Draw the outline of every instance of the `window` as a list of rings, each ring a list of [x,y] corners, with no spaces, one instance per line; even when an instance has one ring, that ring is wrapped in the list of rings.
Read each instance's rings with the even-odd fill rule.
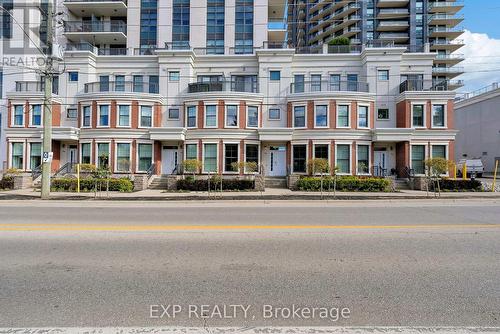
[[[72,71],[73,72],[68,72],[68,78],[70,82],[77,82],[78,80],[78,72]]]
[[[150,49],[152,47],[156,46],[157,42],[158,10],[158,0],[140,0],[140,43],[141,53],[147,53]]]
[[[29,168],[32,170],[40,166],[41,166],[42,162],[41,158],[42,154],[42,149],[41,151],[42,146],[41,143],[30,143],[30,163]]]
[[[205,127],[217,127],[217,106],[215,105],[207,105],[205,108]]]
[[[174,0],[173,3],[172,28],[172,43],[174,47],[179,48],[189,48],[190,22],[190,0]]]
[[[138,144],[138,171],[143,172],[148,171],[152,164],[153,157],[152,153],[153,151],[152,144]]]
[[[340,91],[340,78],[341,78],[339,74],[331,74],[330,77],[330,90],[333,91]]]
[[[70,119],[76,119],[77,117],[77,108],[67,108],[67,112],[66,117]]]
[[[369,172],[369,145],[358,145],[357,148],[357,173],[362,174],[368,174]]]
[[[321,75],[319,74],[315,74],[311,75],[311,90],[312,92],[316,92],[321,91]]]
[[[143,127],[151,127],[152,125],[152,107],[150,106],[141,106],[140,115],[140,126]]]
[[[443,105],[433,105],[432,108],[432,117],[433,127],[444,127],[445,125],[445,106]]]
[[[238,171],[238,167],[237,166],[233,166],[233,164],[237,164],[238,160],[238,144],[225,144],[224,170],[227,172],[234,171]]]
[[[225,0],[207,0],[207,11],[206,38],[207,54],[224,54],[224,46],[225,14]]]
[[[108,92],[109,90],[109,76],[105,75],[106,76],[100,76],[99,79],[99,87],[101,92]]]
[[[300,173],[305,173],[306,171],[306,151],[307,153],[306,145],[293,145],[293,172]]]
[[[349,127],[349,106],[347,105],[339,105],[337,108],[337,127],[345,127],[345,128]]]
[[[303,93],[304,91],[304,75],[300,74],[302,75],[294,75],[294,88],[293,93]]]
[[[125,91],[125,76],[123,75],[115,75],[115,91]]]
[[[388,81],[389,79],[389,71],[387,70],[378,70],[378,80],[381,81]]]
[[[198,160],[197,144],[186,144],[185,148],[186,152],[186,160]]]
[[[336,148],[336,166],[338,167],[338,171],[339,173],[350,174],[350,145],[346,144],[339,144]]]
[[[178,71],[169,71],[169,81],[178,82],[180,79],[180,72]]]
[[[217,172],[217,144],[204,144],[204,159],[203,164],[204,166],[203,170],[206,172]]]
[[[268,110],[269,114],[269,120],[279,120],[280,118],[280,109],[276,108],[272,108]]]
[[[270,71],[270,80],[273,81],[279,81],[281,77],[281,75],[280,71],[276,71],[276,70],[274,71]]]
[[[156,94],[160,93],[159,92],[159,77],[156,75],[150,75],[149,78],[149,93]]]
[[[119,172],[130,172],[130,166],[131,168],[130,159],[130,143],[117,143],[116,146],[116,150],[117,160],[116,165],[118,173]]]
[[[441,158],[446,159],[446,145],[432,145],[432,158]]]
[[[328,162],[329,152],[329,145],[325,144],[318,144],[314,146],[314,158],[317,159],[326,159]]]
[[[248,106],[247,109],[247,127],[258,127],[258,107],[254,106]]]
[[[226,108],[226,126],[229,127],[234,127],[238,126],[238,106],[236,105],[228,105]]]
[[[412,126],[415,127],[424,127],[424,105],[413,105],[412,108]]]
[[[85,127],[90,127],[91,125],[91,107],[89,106],[84,106],[83,109],[82,122],[82,126]]]
[[[22,126],[24,123],[24,106],[22,105],[15,105],[13,106],[14,110],[14,126]]]
[[[232,91],[243,92],[251,92],[255,93],[258,92],[257,81],[257,76],[255,75],[232,75],[231,78],[231,89]]]
[[[97,143],[97,167],[102,168],[108,168],[109,166],[110,143]]]
[[[380,120],[389,120],[389,109],[378,109],[377,115],[377,119]]]
[[[294,109],[294,127],[305,127],[305,106],[295,106]]]
[[[32,108],[31,121],[31,125],[35,126],[39,126],[41,125],[42,111],[41,113],[42,107],[41,105],[33,105]]]
[[[368,126],[368,106],[358,106],[358,127],[363,128],[367,128]]]
[[[11,163],[11,167],[17,169],[24,169],[23,163],[24,149],[24,143],[12,143],[12,156],[11,154],[12,159]]]
[[[425,145],[412,145],[411,163],[411,167],[414,171],[415,174],[425,174],[425,168],[424,164],[425,156]]]
[[[177,108],[170,108],[168,112],[168,117],[169,119],[178,120],[179,118],[179,109]]]
[[[246,144],[245,149],[245,158],[247,163],[255,163],[257,167],[257,172],[258,170],[259,158],[259,154],[258,145],[254,144]]]
[[[350,91],[358,91],[358,75],[356,74],[348,74],[347,77],[347,90]]]
[[[81,163],[84,164],[90,164],[91,162],[91,144],[89,143],[82,143],[81,146]]]
[[[141,75],[134,75],[133,78],[133,91],[136,92],[143,92],[143,76]]]
[[[253,53],[253,25],[254,9],[253,11],[254,4],[254,0],[236,0],[235,7],[235,53],[238,54]]]
[[[188,106],[187,109],[187,113],[186,117],[187,127],[196,127],[196,106]]]
[[[102,127],[109,126],[109,105],[100,105],[99,108],[99,126],[104,126]]]
[[[128,105],[119,105],[118,108],[118,126],[122,127],[126,127],[130,126],[130,106]]]
[[[315,126],[318,127],[327,127],[328,115],[327,116],[328,109],[327,105],[316,105],[315,108]]]

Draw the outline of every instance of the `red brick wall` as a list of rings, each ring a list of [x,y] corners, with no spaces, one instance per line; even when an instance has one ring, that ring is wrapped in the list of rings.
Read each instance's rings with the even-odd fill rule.
[[[308,129],[314,129],[314,102],[312,101],[308,101],[307,104],[307,116],[306,125]]]
[[[406,128],[410,127],[409,121],[410,117],[410,102],[406,101],[402,101],[396,104],[396,127],[399,128]]]
[[[245,154],[244,156],[245,150],[245,144],[244,140],[240,140],[239,157],[240,162],[244,162],[245,160]],[[241,170],[239,171],[240,175],[243,175],[245,171]]]
[[[351,102],[351,127],[352,129],[356,129],[358,128],[357,119],[357,102]]]
[[[456,161],[455,160],[455,141],[453,140],[451,141],[449,141],[448,152],[448,160]]]
[[[134,139],[131,145],[132,151],[131,149],[132,154],[131,159],[131,168],[130,168],[132,173],[135,173],[136,171],[136,162],[137,143]]]
[[[292,106],[291,102],[288,102],[287,105],[287,127],[290,128],[292,127]]]
[[[432,112],[432,105],[431,101],[427,101],[426,106],[426,111],[425,109],[426,117],[426,128],[429,129],[431,128]]]
[[[24,127],[27,128],[29,127],[30,119],[30,106],[28,101],[25,102],[24,115]]]
[[[117,104],[116,100],[112,100],[111,102],[110,111],[110,128],[116,128],[117,122]]]
[[[162,125],[162,108],[161,104],[157,103],[155,103],[154,108],[154,121],[153,126],[156,127],[161,127]]]
[[[92,103],[92,127],[95,128],[97,127],[97,103],[98,102],[94,101]]]
[[[409,142],[398,142],[400,143],[396,143],[396,168],[399,173],[404,167],[409,167],[410,163],[409,150]]]
[[[154,144],[154,153],[155,169],[156,169],[155,172],[156,175],[160,175],[161,173],[161,169],[162,151],[161,142],[155,141]]]
[[[52,172],[54,172],[58,170],[61,166],[60,167],[61,151],[61,147],[60,149],[61,144],[60,141],[56,141],[54,140],[53,139],[52,144],[53,159],[51,163],[51,168]],[[28,161],[27,159],[26,162]]]
[[[351,164],[352,174],[355,175],[357,174],[357,159],[356,155],[357,149],[356,142],[355,140],[352,144],[352,154],[351,159],[352,163]]]
[[[221,174],[223,173],[224,169],[224,149],[223,142],[221,139],[219,142],[218,165],[218,173]]]
[[[139,124],[139,106],[138,101],[132,101],[131,108],[131,126],[133,129],[137,129]]]
[[[453,100],[449,100],[447,104],[447,127],[450,129],[454,129],[454,102]]]
[[[110,150],[109,165],[111,170],[115,171],[115,140],[111,140],[110,143]]]
[[[239,128],[241,129],[245,129],[246,127],[246,102],[244,101],[240,101],[238,113],[239,123]]]
[[[333,140],[331,141],[330,150],[330,165],[331,173],[332,175],[336,164],[335,157],[335,140]]]
[[[220,100],[218,101],[217,112],[217,117],[218,127],[219,129],[223,129],[225,126],[225,104],[224,100]]]
[[[334,100],[330,100],[329,105],[329,114],[330,128],[332,129],[336,128],[336,101]]]
[[[198,102],[197,115],[197,120],[199,130],[204,128],[204,117],[205,109],[203,100]]]

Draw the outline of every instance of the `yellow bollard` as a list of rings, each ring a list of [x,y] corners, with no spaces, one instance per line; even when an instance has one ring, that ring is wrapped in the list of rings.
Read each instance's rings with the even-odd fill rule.
[[[457,167],[455,163],[453,165],[453,179],[456,180],[457,178]]]
[[[77,164],[77,189],[77,193],[80,193],[80,164]]]
[[[464,161],[462,172],[463,175],[462,176],[465,181],[467,178],[467,169],[466,164]]]
[[[492,192],[495,192],[496,181],[497,173],[499,162],[499,160],[496,160],[494,174],[492,188]]]

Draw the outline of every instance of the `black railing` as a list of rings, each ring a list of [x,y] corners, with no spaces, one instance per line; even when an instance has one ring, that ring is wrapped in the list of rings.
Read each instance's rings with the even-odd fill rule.
[[[183,165],[181,164],[177,164],[173,170],[172,173],[172,175],[180,175],[184,174]]]
[[[373,166],[373,176],[378,177],[385,177],[389,174],[387,174],[387,169],[380,166]]]
[[[247,82],[243,82],[236,80],[225,80],[223,81],[210,82],[204,83],[205,82],[190,83],[188,86],[188,93],[213,92],[217,92],[228,91],[237,92],[258,93],[259,91],[258,86],[256,81],[251,83]]]
[[[408,91],[443,91],[448,90],[449,83],[445,80],[437,83],[429,80],[409,79],[401,83],[399,89],[400,93]]]
[[[401,169],[400,169],[399,173],[399,177],[401,178],[405,178],[410,179],[415,177],[415,173],[414,169],[413,169],[409,167],[405,167]]]
[[[128,49],[126,48],[98,48],[98,55],[109,56],[124,56],[128,54]]]
[[[16,86],[15,91],[18,92],[43,92],[45,88],[45,82],[43,81],[16,81]],[[52,93],[54,94],[58,94],[58,85],[53,83],[52,88]]]
[[[32,180],[36,180],[42,173],[42,165],[40,165],[36,167],[31,171]]]
[[[72,162],[68,162],[61,167],[54,173],[52,177],[56,177],[60,175],[64,176],[65,175],[73,172],[76,163]]]
[[[156,164],[154,163],[152,163],[149,168],[148,168],[146,172],[148,179],[152,177],[156,172]]]
[[[138,82],[124,81],[111,81],[109,82],[97,82],[89,83],[85,84],[84,89],[84,93],[110,92],[128,92],[145,93],[158,94],[159,90],[159,84],[157,83]]]
[[[306,81],[304,82],[295,82],[290,85],[290,93],[293,94],[299,93],[322,92],[344,91],[353,92],[369,92],[368,83],[364,82],[354,81]]]
[[[65,32],[119,32],[125,34],[127,33],[127,24],[123,21],[117,21],[111,20],[113,21],[68,21],[64,23]]]

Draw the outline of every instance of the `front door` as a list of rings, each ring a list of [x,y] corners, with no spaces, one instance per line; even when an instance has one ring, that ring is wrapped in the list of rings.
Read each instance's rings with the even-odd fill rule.
[[[375,176],[381,176],[379,177],[387,176],[387,164],[388,166],[387,157],[387,152],[385,151],[375,151],[374,154],[374,172]]]
[[[268,167],[268,176],[286,176],[286,147],[271,147],[269,156]]]
[[[68,157],[68,162],[72,163],[70,164],[75,164],[78,162],[77,153],[77,146],[75,145],[71,145],[69,146]]]
[[[177,147],[164,146],[162,152],[162,174],[171,174],[175,171],[178,164],[178,151]]]

